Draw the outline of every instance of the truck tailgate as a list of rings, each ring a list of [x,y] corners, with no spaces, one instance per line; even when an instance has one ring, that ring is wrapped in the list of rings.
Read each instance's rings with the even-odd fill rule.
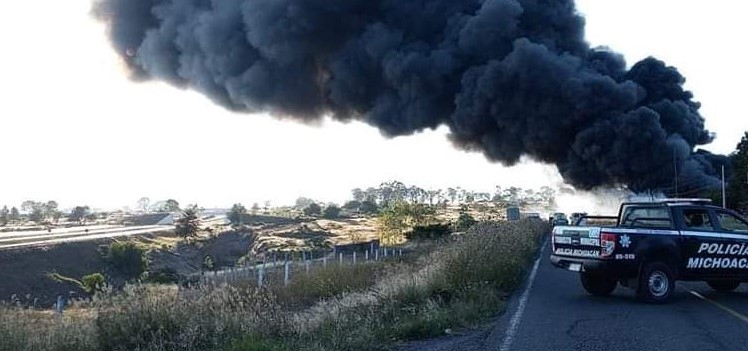
[[[558,226],[553,229],[552,240],[552,247],[554,255],[562,256],[584,258],[599,258],[601,250],[600,241],[600,237],[601,227],[586,227]]]

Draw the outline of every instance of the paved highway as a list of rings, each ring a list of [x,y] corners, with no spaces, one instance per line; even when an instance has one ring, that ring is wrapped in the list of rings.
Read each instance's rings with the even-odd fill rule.
[[[93,226],[62,228],[56,228],[49,231],[45,230],[29,231],[7,232],[0,233],[0,249],[4,249],[17,248],[31,246],[39,246],[64,242],[80,241],[119,237],[169,231],[174,229],[174,225],[160,225],[134,226],[128,227],[120,225],[94,225]],[[212,218],[202,220],[202,226],[224,225],[228,223],[225,215],[219,215]]]
[[[641,303],[635,299],[634,291],[619,286],[610,297],[603,298],[591,297],[582,288],[577,274],[552,267],[549,258],[549,249],[547,244],[539,260],[535,274],[531,274],[525,289],[518,292],[506,313],[483,343],[483,350],[544,350],[565,351],[594,350],[614,351],[649,350],[707,351],[712,350],[748,350],[748,284],[743,284],[735,293],[718,293],[713,291],[704,283],[678,283],[677,291],[672,302],[666,305],[653,305]]]
[[[75,231],[68,228],[61,230],[52,230],[52,232],[26,232],[4,233],[9,235],[0,234],[0,249],[8,249],[33,246],[39,246],[67,242],[81,241],[137,235],[168,231],[173,230],[174,227],[170,225],[154,225],[150,226],[137,226],[133,227],[115,226],[83,227],[77,227]],[[86,233],[85,229],[90,229]]]

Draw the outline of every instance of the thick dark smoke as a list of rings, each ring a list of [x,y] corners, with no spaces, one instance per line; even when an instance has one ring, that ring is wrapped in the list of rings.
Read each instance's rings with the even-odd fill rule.
[[[726,158],[693,149],[713,141],[691,93],[683,89],[684,79],[677,70],[654,58],[643,59],[628,70],[622,56],[603,48],[590,48],[584,37],[584,19],[576,12],[573,0],[99,0],[94,7],[94,15],[107,24],[113,46],[131,68],[134,79],[156,79],[202,92],[230,110],[251,112],[264,111],[301,120],[319,119],[326,115],[342,120],[358,119],[376,127],[389,136],[408,135],[421,130],[446,125],[450,130],[450,139],[459,147],[482,152],[491,160],[509,165],[517,163],[522,155],[557,166],[567,183],[582,189],[624,184],[634,191],[655,189],[673,193],[675,167],[680,175],[680,191],[696,190],[718,184],[715,167],[726,162]]]

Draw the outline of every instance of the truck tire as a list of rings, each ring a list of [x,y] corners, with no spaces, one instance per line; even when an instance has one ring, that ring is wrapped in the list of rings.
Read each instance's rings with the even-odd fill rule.
[[[739,281],[707,281],[707,283],[710,287],[716,291],[723,292],[729,292],[734,290],[739,286],[741,282]]]
[[[582,272],[580,275],[582,285],[587,292],[594,296],[608,296],[614,291],[617,285],[617,278],[613,277],[597,272]]]
[[[653,303],[667,303],[670,299],[674,290],[675,284],[675,277],[672,270],[667,264],[660,262],[649,262],[644,265],[641,273],[639,277],[639,284],[637,294],[640,299],[646,302]]]

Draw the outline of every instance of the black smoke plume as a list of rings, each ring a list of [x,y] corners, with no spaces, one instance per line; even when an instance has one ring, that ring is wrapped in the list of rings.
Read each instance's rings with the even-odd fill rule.
[[[340,120],[361,119],[389,136],[400,136],[443,125],[449,126],[451,140],[458,147],[482,152],[488,159],[512,166],[523,156],[556,165],[567,183],[582,189],[624,184],[634,191],[655,189],[673,193],[675,168],[679,175],[680,191],[686,192],[717,185],[716,167],[727,162],[726,158],[693,149],[713,141],[691,93],[683,89],[684,77],[675,69],[654,58],[643,59],[628,69],[621,55],[604,48],[591,48],[584,38],[584,20],[571,0],[100,0],[94,4],[93,14],[107,25],[113,46],[131,68],[133,78],[140,80],[156,79],[201,92],[232,111],[266,112],[302,120],[318,119],[328,115]]]

